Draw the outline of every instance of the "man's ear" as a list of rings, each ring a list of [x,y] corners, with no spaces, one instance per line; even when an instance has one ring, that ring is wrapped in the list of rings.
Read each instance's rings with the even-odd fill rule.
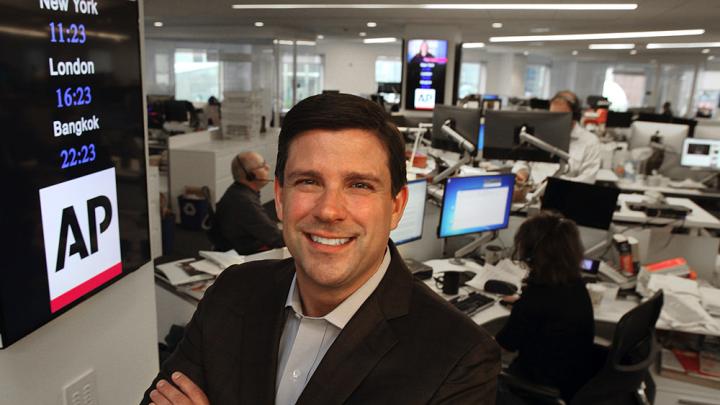
[[[402,217],[405,208],[407,204],[409,194],[407,185],[404,185],[398,193],[393,199],[393,207],[391,221],[391,230],[395,229],[399,223]]]
[[[282,196],[283,188],[277,176],[275,176],[274,185],[274,192],[275,196],[274,200],[275,204],[276,214],[279,220],[281,221],[283,220],[282,213],[283,213],[282,206]]]

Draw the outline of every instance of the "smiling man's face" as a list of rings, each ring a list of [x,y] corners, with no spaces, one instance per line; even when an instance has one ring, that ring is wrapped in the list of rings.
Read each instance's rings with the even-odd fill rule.
[[[391,191],[391,179],[388,163],[388,154],[378,137],[367,130],[357,129],[338,130],[312,130],[298,135],[291,143],[285,168],[283,185],[275,181],[276,207],[282,223],[285,242],[295,260],[299,286],[308,285],[315,291],[323,291],[334,296],[347,297],[373,275],[382,261],[390,233],[398,224],[407,200],[406,186],[394,197]]]

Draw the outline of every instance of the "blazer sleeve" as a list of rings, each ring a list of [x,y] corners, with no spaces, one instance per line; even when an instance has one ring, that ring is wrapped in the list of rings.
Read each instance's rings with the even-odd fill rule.
[[[204,391],[206,391],[206,383],[204,375],[203,360],[203,324],[208,312],[207,303],[209,297],[212,293],[213,288],[212,286],[206,291],[205,298],[198,305],[198,307],[191,320],[186,327],[185,333],[178,346],[171,356],[161,365],[160,370],[150,386],[145,392],[140,404],[145,405],[151,402],[149,394],[155,387],[158,381],[162,379],[172,383],[171,376],[174,371],[180,371],[186,375]]]
[[[470,349],[458,362],[433,397],[429,404],[462,404],[495,405],[497,378],[501,368],[500,351],[498,346],[488,337]]]

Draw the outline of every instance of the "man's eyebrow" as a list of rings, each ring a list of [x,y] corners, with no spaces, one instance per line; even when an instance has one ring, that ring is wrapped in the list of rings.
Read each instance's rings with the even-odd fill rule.
[[[353,181],[357,181],[362,180],[376,183],[380,183],[381,179],[377,176],[371,173],[351,172],[343,176],[348,180]]]
[[[313,170],[295,170],[297,171],[292,171],[285,176],[288,178],[309,177],[315,178],[320,177],[321,177],[321,173],[319,171]]]

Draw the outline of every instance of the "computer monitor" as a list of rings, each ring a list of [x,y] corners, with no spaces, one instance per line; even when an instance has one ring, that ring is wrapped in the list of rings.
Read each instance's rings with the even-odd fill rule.
[[[720,140],[710,139],[687,138],[684,140],[681,158],[681,165],[687,167],[707,169],[720,170]]]
[[[482,99],[482,111],[497,110],[501,110],[502,106],[502,100],[499,95],[489,94],[485,94]]]
[[[569,150],[570,134],[572,127],[572,118],[570,113],[564,112],[527,111],[523,112],[517,111],[486,111],[485,118],[483,158],[488,159],[507,159],[546,162],[559,162],[558,158],[531,145],[520,145],[519,136],[521,128],[525,126],[528,133],[566,152]]]
[[[653,122],[668,123],[672,123],[673,116],[668,115],[659,114],[652,112],[653,113],[643,112],[639,112],[637,119],[638,121]]]
[[[408,201],[401,219],[397,227],[390,233],[390,237],[396,245],[402,244],[420,239],[422,236],[423,224],[427,191],[427,183],[426,179],[420,179],[408,182]]]
[[[629,128],[633,122],[633,118],[634,114],[631,112],[622,112],[608,111],[606,126],[608,128]]]
[[[546,99],[532,98],[529,101],[529,105],[531,109],[536,110],[549,110],[550,108],[550,100]]]
[[[436,105],[433,116],[432,147],[462,153],[463,151],[458,145],[456,141],[444,134],[441,129],[445,122],[449,120],[449,126],[453,129],[469,142],[475,146],[475,150],[472,154],[477,154],[478,146],[478,139],[480,135],[480,122],[482,117],[480,109],[467,109],[459,107],[443,105]]]
[[[555,177],[548,177],[547,186],[540,205],[543,210],[551,210],[559,212],[565,217],[574,221],[577,225],[600,229],[609,229],[616,206],[620,189],[560,179]]]
[[[463,177],[454,177],[447,179],[443,197],[441,215],[438,231],[438,236],[442,238],[496,230],[507,228],[508,224],[515,179],[514,174],[501,174],[499,175],[490,175]]]
[[[661,144],[665,145],[669,150],[678,155],[682,152],[683,141],[688,135],[688,125],[652,122],[636,121],[631,126],[631,135],[629,141],[629,145],[630,149],[641,147],[649,146],[653,137],[657,135]]]

